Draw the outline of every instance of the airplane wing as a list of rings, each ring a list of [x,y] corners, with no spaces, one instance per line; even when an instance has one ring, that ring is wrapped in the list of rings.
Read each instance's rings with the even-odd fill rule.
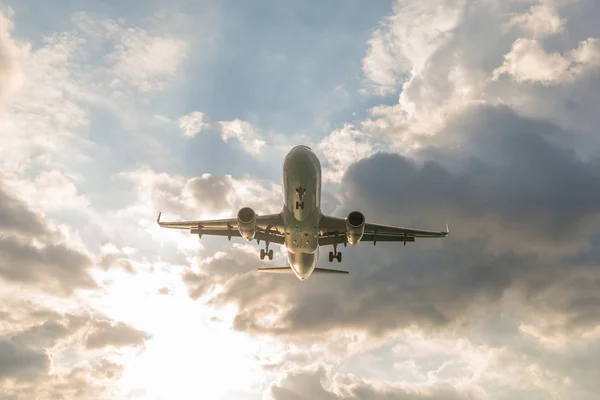
[[[165,222],[160,220],[161,214],[160,212],[157,219],[158,225],[165,228],[189,230],[189,233],[196,234],[200,237],[203,235],[218,236],[227,236],[230,241],[232,237],[241,237],[238,227],[238,223],[237,218],[210,220],[183,221]],[[283,219],[280,214],[268,214],[266,215],[258,215],[256,218],[256,231],[255,238],[258,242],[263,241],[267,241],[271,243],[284,244],[285,242]]]
[[[422,230],[369,223],[365,223],[364,233],[362,237],[361,242],[390,242],[414,242],[416,238],[438,238],[447,236],[449,232],[448,224],[445,231],[436,231]],[[319,245],[324,246],[336,244],[343,244],[347,243],[346,232],[346,219],[328,216],[323,216],[320,224],[321,230],[319,240]]]

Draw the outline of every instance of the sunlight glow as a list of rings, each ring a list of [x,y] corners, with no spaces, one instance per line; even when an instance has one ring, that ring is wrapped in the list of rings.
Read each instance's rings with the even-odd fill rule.
[[[167,399],[185,400],[202,398],[213,399],[229,398],[228,393],[248,391],[263,379],[257,353],[266,350],[263,344],[231,329],[231,319],[236,310],[212,310],[189,298],[187,289],[177,274],[164,272],[156,268],[153,273],[139,273],[135,277],[116,271],[103,274],[107,292],[105,296],[90,299],[94,307],[116,320],[123,321],[152,335],[142,350],[126,354],[123,358],[125,369],[121,384],[124,393],[135,393],[137,398],[150,400]],[[160,295],[158,289],[165,286],[171,289],[170,295]]]

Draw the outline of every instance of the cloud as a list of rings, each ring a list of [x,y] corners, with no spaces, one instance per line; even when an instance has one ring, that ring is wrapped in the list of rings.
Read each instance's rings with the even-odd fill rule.
[[[16,345],[10,340],[0,341],[0,381],[9,378],[14,378],[26,380],[33,380],[46,373],[49,368],[50,362],[47,355],[42,351],[37,351],[32,349],[20,347]]]
[[[90,257],[81,250],[73,247],[61,237],[61,233],[50,229],[46,221],[39,215],[29,210],[28,206],[21,200],[7,193],[4,189],[0,186],[0,215],[7,216],[0,221],[0,276],[5,280],[32,285],[42,290],[61,295],[70,295],[77,288],[92,289],[97,287],[95,281],[89,274],[89,269],[92,264]]]
[[[81,12],[74,15],[73,20],[77,27],[94,39],[107,40],[115,43],[114,50],[104,56],[111,68],[111,77],[110,86],[117,90],[130,86],[142,93],[162,91],[171,83],[180,71],[182,63],[188,57],[188,45],[182,38],[165,35],[161,36],[153,35],[146,30],[139,27],[127,27],[122,19],[94,19],[86,13]]]
[[[428,51],[420,57],[413,57],[405,70],[410,71],[402,81],[397,104],[375,106],[370,109],[370,117],[364,120],[362,130],[378,140],[388,140],[394,150],[410,155],[423,145],[422,141],[437,135],[443,131],[447,121],[470,107],[483,104],[494,105],[506,105],[518,110],[521,115],[552,120],[566,129],[594,132],[594,115],[588,104],[596,103],[597,85],[597,58],[596,39],[600,36],[600,32],[594,29],[582,30],[578,27],[589,25],[588,16],[594,13],[595,2],[585,1],[578,3],[566,2],[554,7],[550,5],[523,9],[522,3],[485,1],[477,4],[455,2],[447,3],[454,11],[442,17],[454,21],[445,26],[451,28],[440,32],[440,39],[425,47]],[[436,1],[428,1],[417,7],[410,8],[398,0],[393,17],[382,27],[384,34],[393,36],[405,29],[397,25],[402,21],[430,17],[429,10],[442,10]],[[406,58],[404,48],[420,48],[420,36],[402,35],[403,45],[387,48],[389,59]],[[539,21],[544,13],[554,15],[562,22],[562,35],[550,34],[548,26],[531,22],[530,18]],[[386,63],[375,59],[373,69],[386,68]],[[493,79],[502,72],[515,79]],[[553,85],[541,85],[542,81]],[[527,82],[536,84],[523,85]]]
[[[339,182],[349,165],[362,158],[370,156],[374,151],[373,146],[365,135],[353,126],[347,124],[343,128],[334,130],[332,133],[320,141],[314,150],[323,152],[326,165],[323,172],[323,180],[326,182]]]
[[[234,139],[239,142],[246,152],[255,155],[260,154],[266,143],[259,135],[254,127],[249,122],[237,119],[227,121],[205,122],[205,114],[199,111],[195,111],[179,118],[178,123],[182,134],[187,137],[193,137],[202,131],[214,131],[219,133],[224,143],[227,143],[230,139]]]
[[[162,91],[177,72],[187,52],[187,47],[184,42],[175,38],[149,36],[143,29],[122,30],[122,45],[118,47],[116,51],[106,56],[113,65],[115,76],[133,85],[141,92]]]
[[[421,153],[429,161],[419,168],[409,159],[396,155],[379,155],[360,161],[349,170],[345,179],[346,191],[346,202],[372,210],[382,217],[384,212],[405,216],[427,213],[437,219],[456,215],[455,219],[470,219],[489,222],[489,217],[501,218],[504,233],[516,237],[533,234],[537,237],[569,243],[569,239],[558,238],[559,232],[566,229],[570,232],[570,239],[580,238],[586,229],[595,229],[586,223],[600,211],[597,206],[600,194],[592,189],[599,178],[595,162],[581,159],[570,144],[570,133],[551,123],[541,120],[520,117],[511,109],[504,107],[479,107],[468,110],[449,121],[447,126],[439,136],[427,142],[432,146]],[[432,158],[444,153],[453,172],[447,170]],[[386,187],[380,200],[372,190]],[[359,202],[368,192],[372,195]],[[374,203],[380,204],[375,212]],[[386,202],[383,210],[380,201]]]
[[[1,124],[3,145],[0,151],[1,164],[4,171],[21,173],[33,166],[49,167],[59,160],[81,161],[81,156],[78,152],[64,151],[82,144],[81,138],[74,132],[88,124],[88,113],[78,100],[84,92],[78,84],[80,78],[78,69],[73,67],[73,61],[84,42],[71,32],[45,37],[44,45],[31,52],[24,53],[19,60],[23,77],[20,89],[12,98]]]
[[[600,66],[600,40],[596,38],[591,38],[581,42],[577,48],[568,52],[563,56],[557,53],[546,53],[539,41],[528,39],[519,39],[514,43],[510,52],[506,54],[504,64],[493,72],[495,80],[502,74],[508,74],[519,82],[538,82],[544,84],[557,84],[575,79],[584,72]]]
[[[206,173],[201,176],[189,178],[179,175],[170,175],[166,173],[158,173],[148,167],[144,167],[134,171],[121,173],[120,176],[136,183],[140,200],[151,203],[151,210],[174,213],[185,218],[213,218],[219,216],[235,217],[235,213],[242,207],[248,206],[254,208],[258,213],[265,214],[281,211],[282,202],[280,185],[261,181],[251,178],[244,178],[236,179],[228,175],[214,175]]]
[[[222,288],[212,300],[216,303],[224,304],[230,301],[239,301],[242,305],[259,304],[264,305],[265,299],[271,295],[275,295],[274,290],[286,284],[261,275],[255,271],[266,263],[258,258],[258,250],[251,245],[233,244],[228,251],[218,252],[198,263],[198,271],[188,271],[183,275],[183,279],[187,286],[190,297],[194,299],[212,295],[215,289]],[[274,260],[284,261],[277,256]],[[264,296],[258,296],[264,292]]]
[[[14,323],[6,324],[0,337],[0,389],[2,393],[17,398],[30,398],[36,393],[38,397],[46,393],[54,393],[62,387],[63,391],[62,395],[78,387],[81,394],[91,390],[99,383],[108,379],[116,379],[120,373],[119,364],[103,358],[107,354],[101,352],[91,357],[81,353],[80,344],[84,344],[89,349],[100,350],[107,346],[121,347],[141,344],[142,341],[148,338],[147,334],[122,323],[114,323],[108,320],[90,319],[85,313],[69,313],[63,314],[44,308],[34,303],[13,302],[9,299],[6,313]],[[73,356],[79,357],[74,365],[71,361]]]
[[[19,63],[19,58],[27,53],[30,48],[27,46],[22,46],[15,41],[11,36],[10,32],[13,28],[13,24],[10,18],[10,9],[7,16],[5,10],[0,10],[0,105],[2,105],[18,86],[22,78],[22,74]]]
[[[282,383],[271,386],[271,399],[276,400],[305,400],[317,398],[327,400],[355,400],[359,399],[382,400],[424,400],[428,399],[445,400],[463,400],[480,398],[471,394],[467,390],[461,390],[445,385],[439,385],[428,387],[403,387],[399,385],[391,385],[377,382],[373,383],[361,380],[351,376],[334,376],[331,389],[326,388],[322,381],[327,379],[325,371],[321,369],[317,371],[307,371],[288,374]]]
[[[558,34],[564,31],[565,20],[560,17],[557,9],[548,3],[543,4],[532,5],[527,13],[515,15],[510,22],[511,25],[517,25],[521,27],[535,38],[542,38]]]
[[[181,95],[171,99],[168,89],[182,80],[192,43],[173,33],[173,25],[157,30],[142,8],[135,23],[88,14],[76,14],[73,25],[41,39],[32,52],[17,42],[20,53],[11,52],[11,73],[21,68],[25,77],[21,90],[8,95],[7,116],[0,123],[3,141],[0,166],[11,178],[11,189],[0,190],[0,252],[3,297],[23,295],[52,309],[32,311],[21,305],[0,306],[0,358],[12,363],[1,364],[0,392],[14,398],[90,397],[127,397],[111,389],[120,379],[124,365],[139,359],[140,345],[150,340],[160,365],[165,359],[157,342],[138,329],[158,326],[152,312],[167,302],[202,325],[218,321],[239,331],[226,333],[248,340],[240,347],[253,355],[252,367],[261,370],[254,391],[267,390],[273,398],[357,399],[362,398],[596,398],[598,347],[598,243],[597,142],[597,28],[589,22],[596,2],[479,2],[429,0],[418,4],[399,0],[366,44],[351,43],[349,31],[339,46],[328,30],[327,46],[306,46],[331,58],[331,48],[358,53],[366,49],[363,65],[368,93],[398,97],[397,105],[375,96],[353,97],[355,74],[335,70],[348,59],[339,56],[326,74],[337,77],[335,96],[311,60],[297,62],[269,44],[266,58],[301,74],[286,93],[289,101],[312,86],[323,86],[310,102],[280,102],[276,85],[259,96],[238,87],[257,71],[275,82],[286,82],[270,73],[281,68],[237,56],[224,63],[195,63],[224,84],[192,92],[218,93],[218,98],[192,98],[202,112],[181,109]],[[286,145],[298,132],[264,135],[274,128],[264,121],[307,121],[324,104],[328,120],[315,122],[330,136],[308,139],[324,156],[327,183],[341,182],[336,216],[360,208],[370,221],[436,229],[449,219],[453,233],[444,240],[421,240],[405,246],[366,243],[343,249],[348,277],[315,276],[303,284],[291,276],[259,275],[256,267],[286,263],[277,246],[275,262],[259,261],[256,243],[202,240],[156,227],[156,213],[163,210],[165,219],[233,217],[241,206],[249,205],[261,213],[281,211],[281,185],[248,175],[234,176],[199,170],[196,177],[177,169],[190,167],[182,149],[204,143],[203,133],[213,134],[255,156],[275,149],[271,137]],[[227,15],[229,22],[208,39],[235,36],[240,19]],[[347,107],[358,114],[377,103],[362,124],[336,115]],[[341,24],[369,33],[362,10],[358,29],[345,12]],[[249,67],[232,74],[223,69],[243,59]],[[90,293],[76,289],[96,287],[89,269],[106,290]],[[88,317],[98,312],[89,302],[111,310],[111,316]],[[290,43],[261,30],[261,35],[289,49]],[[98,219],[77,220],[73,215],[81,208]],[[383,143],[402,154],[376,153]],[[180,389],[194,378],[175,374]],[[422,335],[421,344],[406,338],[408,330]],[[133,281],[137,300],[113,301],[130,296]],[[201,73],[185,87],[195,87],[204,79]],[[135,373],[146,383],[151,369]],[[182,336],[174,349],[189,349]],[[3,35],[0,56],[11,41]],[[200,51],[198,57],[213,61],[211,53]],[[320,263],[326,263],[327,248],[322,249]],[[274,376],[284,378],[269,389]],[[163,256],[177,259],[166,266]],[[270,112],[254,107],[262,102]],[[321,364],[326,372],[310,370]],[[327,20],[328,29],[339,29]]]
[[[47,235],[49,232],[42,216],[29,210],[27,204],[20,199],[9,193],[3,184],[0,188],[0,229],[6,233],[30,235],[39,237]]]
[[[204,122],[205,114],[199,111],[195,111],[191,113],[183,116],[179,120],[179,126],[184,136],[189,137],[194,137],[198,133],[205,127],[206,123]]]
[[[128,257],[127,252],[118,248],[114,244],[106,243],[102,248],[102,253],[97,263],[103,270],[107,271],[113,267],[120,267],[125,271],[131,274],[135,274],[135,269],[132,264]]]
[[[12,384],[1,387],[6,398],[12,400],[25,400],[33,398],[64,398],[95,399],[107,396],[111,398],[119,397],[120,392],[114,388],[114,382],[122,376],[123,366],[113,361],[105,359],[100,359],[80,363],[74,367],[65,370],[61,369],[30,382],[19,381],[17,385]]]
[[[104,320],[95,320],[93,324],[94,330],[85,340],[85,345],[87,349],[97,349],[109,346],[120,347],[141,345],[146,340],[150,338],[149,334],[131,327],[121,322],[115,323]]]
[[[428,59],[438,48],[448,40],[460,20],[462,1],[446,1],[440,0],[424,1],[417,4],[406,1],[400,0],[394,2],[392,16],[385,18],[382,22],[382,28],[375,30],[369,42],[369,49],[363,61],[363,70],[366,78],[372,82],[373,90],[382,95],[395,93],[411,75],[418,75],[425,66]]]

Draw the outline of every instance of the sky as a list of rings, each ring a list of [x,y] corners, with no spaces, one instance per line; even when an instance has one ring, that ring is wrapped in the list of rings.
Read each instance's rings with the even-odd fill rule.
[[[396,400],[597,399],[600,371],[600,115],[600,3],[596,0],[439,0],[307,1],[301,2],[209,0],[89,1],[6,0],[0,6],[0,370],[0,400],[91,399]],[[359,209],[369,222],[437,230],[450,223],[451,236],[401,245],[362,243],[342,249],[348,276],[315,276],[304,282],[287,275],[258,275],[257,267],[285,263],[285,249],[273,245],[274,261],[260,261],[257,243],[196,236],[157,227],[158,211],[170,220],[231,217],[244,205],[264,214],[282,210],[281,164],[286,153],[297,144],[311,145],[323,165],[323,211],[341,218]],[[328,249],[322,249],[320,262],[326,265]]]

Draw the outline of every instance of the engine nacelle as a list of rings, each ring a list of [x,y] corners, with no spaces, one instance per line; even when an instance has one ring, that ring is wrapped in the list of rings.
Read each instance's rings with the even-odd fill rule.
[[[249,207],[244,207],[239,210],[237,214],[238,229],[242,237],[248,241],[250,241],[254,239],[256,232],[256,223],[257,215],[253,209]]]
[[[348,242],[353,245],[358,244],[362,238],[364,233],[365,225],[365,217],[361,212],[357,211],[352,211],[346,219],[346,234]]]

